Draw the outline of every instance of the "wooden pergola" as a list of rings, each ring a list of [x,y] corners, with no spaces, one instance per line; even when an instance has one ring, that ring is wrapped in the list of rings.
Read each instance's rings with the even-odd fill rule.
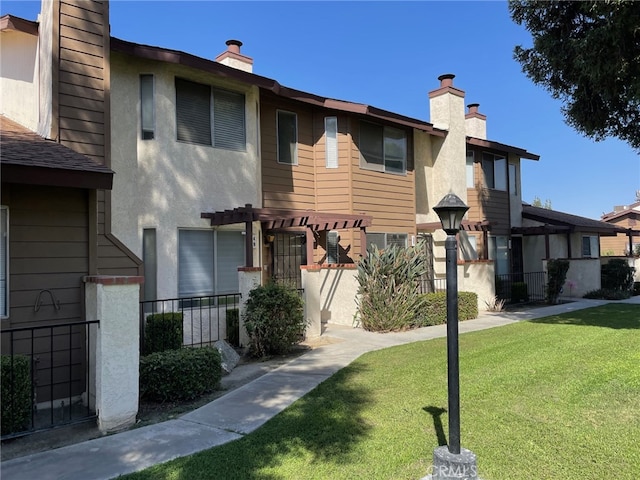
[[[247,267],[253,267],[253,222],[261,221],[262,231],[294,229],[304,229],[306,237],[307,264],[313,264],[314,232],[343,229],[359,229],[361,245],[366,245],[366,228],[372,225],[372,217],[364,214],[346,214],[330,212],[321,212],[310,210],[295,210],[264,208],[256,208],[247,203],[244,207],[237,207],[231,210],[201,213],[201,218],[210,219],[211,226],[218,226],[245,223],[245,255]]]

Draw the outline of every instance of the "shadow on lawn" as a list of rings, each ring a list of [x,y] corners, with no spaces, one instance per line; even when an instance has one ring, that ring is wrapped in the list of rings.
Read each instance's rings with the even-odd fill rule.
[[[640,306],[636,305],[622,304],[608,304],[597,307],[532,320],[529,321],[533,323],[552,324],[560,324],[586,326],[595,326],[616,329],[640,329]]]
[[[434,429],[435,430],[438,444],[438,446],[443,446],[447,445],[447,441],[442,422],[441,418],[440,418],[442,414],[447,412],[447,410],[443,408],[434,406],[430,406],[428,407],[424,407],[423,410],[431,415],[433,419]]]
[[[293,469],[316,463],[329,463],[337,466],[360,461],[352,455],[353,449],[372,427],[360,413],[370,402],[372,393],[369,389],[361,387],[355,377],[367,367],[352,364],[340,371],[251,434],[233,442],[178,460],[170,468],[161,471],[174,478],[185,479],[212,478],[237,479],[260,479],[305,478],[304,470],[291,471],[286,467],[278,468],[284,463]],[[148,476],[142,475],[134,478],[164,478],[152,470]],[[277,474],[272,469],[279,469]]]

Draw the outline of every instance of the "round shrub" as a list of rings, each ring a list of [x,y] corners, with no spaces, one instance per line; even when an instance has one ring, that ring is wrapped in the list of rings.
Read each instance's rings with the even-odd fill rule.
[[[179,312],[167,312],[151,314],[146,317],[146,322],[144,332],[144,349],[143,354],[147,355],[152,353],[178,349],[182,348],[183,340],[183,313]]]
[[[221,357],[217,349],[213,347],[204,347],[200,348],[185,348],[154,353],[140,358],[140,393],[142,398],[159,402],[172,401],[191,400],[217,389],[222,376]]]
[[[306,326],[303,310],[303,300],[296,290],[288,286],[271,282],[263,286],[258,286],[249,293],[244,316],[244,324],[250,339],[249,352],[252,356],[261,357],[286,353],[290,351],[291,347],[302,340]]]

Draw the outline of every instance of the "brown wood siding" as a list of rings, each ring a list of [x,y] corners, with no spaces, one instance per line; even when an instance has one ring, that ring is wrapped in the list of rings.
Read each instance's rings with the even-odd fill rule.
[[[262,177],[263,199],[263,206],[267,208],[316,209],[313,125],[311,110],[296,105],[288,104],[281,106],[265,102],[261,104],[260,122],[261,126]],[[286,165],[277,163],[277,110],[284,110],[295,113],[297,117],[298,139],[298,165]]]
[[[600,236],[600,251],[602,256],[607,255],[621,256],[627,254],[629,247],[629,237],[625,234],[619,234],[615,236]],[[639,222],[634,218],[625,217],[627,218],[620,218],[613,221],[607,222],[622,228],[629,228],[637,230],[639,227]],[[640,243],[640,237],[636,236],[632,238],[634,244]]]
[[[87,190],[50,187],[39,187],[3,184],[3,203],[9,207],[9,248],[10,256],[9,265],[10,299],[9,324],[2,323],[4,327],[12,327],[53,322],[59,323],[84,320],[83,310],[84,298],[82,278],[88,274],[88,194]],[[41,294],[42,303],[38,313],[34,311],[36,299],[42,290],[50,290],[60,302],[61,310],[55,310],[48,294]]]
[[[353,127],[352,131],[353,143],[351,159],[353,211],[373,216],[372,226],[366,230],[370,232],[391,233],[404,233],[410,236],[416,234],[415,179],[415,172],[408,168],[405,176],[368,170],[360,167],[360,152],[358,146],[359,122],[353,121]],[[412,138],[411,133],[407,130],[407,163],[409,167],[414,163],[408,159],[413,153],[411,146]]]
[[[469,221],[476,222],[487,220],[492,223],[491,230],[491,235],[510,235],[511,227],[510,223],[509,202],[509,195],[507,191],[503,191],[485,188],[485,182],[482,168],[480,160],[474,163],[474,176],[476,188],[467,188],[467,203],[470,208],[467,217]],[[475,154],[476,159],[482,158],[481,153],[476,151]]]

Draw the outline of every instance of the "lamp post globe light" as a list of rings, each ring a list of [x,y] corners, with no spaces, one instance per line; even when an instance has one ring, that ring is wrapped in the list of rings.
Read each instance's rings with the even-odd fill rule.
[[[448,193],[433,209],[440,218],[443,230],[448,234],[445,243],[446,259],[447,331],[448,411],[449,427],[448,446],[440,446],[434,450],[434,462],[433,471],[431,476],[432,480],[449,480],[458,479],[477,480],[476,456],[470,451],[460,447],[460,421],[459,376],[458,323],[457,251],[456,233],[460,230],[462,219],[469,208],[460,198],[452,193]]]

